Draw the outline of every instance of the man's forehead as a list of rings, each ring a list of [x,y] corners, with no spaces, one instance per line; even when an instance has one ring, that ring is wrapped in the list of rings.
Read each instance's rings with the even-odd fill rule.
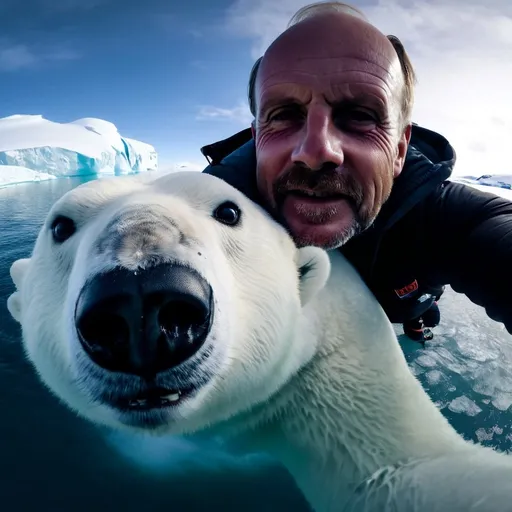
[[[355,57],[368,56],[381,59],[389,64],[396,60],[396,52],[387,37],[373,25],[359,18],[346,13],[337,12],[319,14],[314,17],[304,20],[292,26],[282,33],[270,46],[265,53],[264,60],[272,60],[276,58],[284,58],[291,53],[299,51],[305,58],[318,56],[318,50],[323,47],[325,55],[342,57],[346,55]]]
[[[401,69],[396,52],[387,37],[369,23],[345,13],[329,13],[305,20],[291,27],[277,38],[264,55],[258,72],[257,83],[258,88],[280,80],[280,76],[284,78],[287,72],[291,72],[295,80],[302,74],[305,78],[308,73],[316,76],[352,73],[356,82],[359,73],[367,73],[387,82],[392,87],[397,81],[401,84]]]

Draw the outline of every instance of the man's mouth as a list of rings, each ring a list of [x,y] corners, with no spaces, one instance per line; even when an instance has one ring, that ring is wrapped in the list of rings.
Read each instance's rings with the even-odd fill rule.
[[[352,225],[358,209],[354,197],[335,191],[323,189],[294,189],[285,192],[280,208],[280,212],[285,222],[294,235],[302,233],[306,226],[313,226],[316,231],[315,238],[318,234],[320,227],[324,230],[334,230],[343,231]]]
[[[350,197],[344,194],[325,191],[306,190],[302,189],[300,190],[290,190],[286,195],[292,196],[298,199],[313,200],[313,201],[324,202],[336,201],[345,200],[352,200]]]

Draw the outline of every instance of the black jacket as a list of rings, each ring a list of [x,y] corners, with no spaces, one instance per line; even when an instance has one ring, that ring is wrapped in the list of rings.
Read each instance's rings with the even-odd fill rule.
[[[512,276],[509,267],[512,261],[512,202],[489,193],[480,191],[466,185],[447,181],[455,164],[455,152],[446,139],[437,133],[413,124],[411,139],[403,171],[395,181],[392,192],[373,225],[364,232],[346,243],[340,250],[357,269],[384,309],[392,322],[402,322],[416,317],[429,308],[435,296],[441,292],[443,285],[449,285],[457,292],[464,293],[475,303],[484,307],[490,318],[503,323],[512,334]],[[223,179],[260,204],[261,200],[257,192],[255,170],[255,149],[250,130],[245,130],[229,138],[201,149],[211,163],[204,171]]]

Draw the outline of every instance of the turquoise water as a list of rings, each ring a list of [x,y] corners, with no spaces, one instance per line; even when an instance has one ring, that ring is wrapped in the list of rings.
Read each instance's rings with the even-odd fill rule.
[[[6,297],[13,291],[7,270],[14,259],[28,256],[40,226],[51,204],[67,191],[88,179],[75,178],[12,186],[0,190],[0,377],[0,402],[2,414],[0,433],[2,452],[0,456],[0,493],[3,511],[104,511],[121,510],[125,512],[146,510],[199,511],[223,510],[307,512],[308,508],[288,475],[269,461],[257,456],[235,458],[210,445],[176,439],[159,441],[125,436],[97,429],[71,413],[44,389],[22,354],[19,329],[5,308]],[[480,309],[449,290],[440,302],[443,320],[432,343],[424,349],[401,336],[400,341],[412,370],[453,425],[464,437],[509,451],[512,437],[510,406],[512,402],[512,339],[501,326],[488,319]]]
[[[459,433],[469,440],[493,447],[500,451],[509,452],[512,447],[512,368],[512,336],[505,330],[504,326],[489,319],[482,308],[470,302],[467,298],[448,289],[440,302],[442,321],[435,331],[435,339],[424,348],[401,335],[399,339],[412,371],[449,421]]]

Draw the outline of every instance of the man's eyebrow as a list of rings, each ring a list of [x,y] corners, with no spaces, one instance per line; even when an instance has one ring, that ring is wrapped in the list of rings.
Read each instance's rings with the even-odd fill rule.
[[[327,99],[324,95],[324,99],[331,108],[342,108],[362,106],[385,112],[387,109],[384,101],[376,96],[377,95],[364,92],[358,92],[348,96],[344,96],[333,100]],[[261,106],[258,110],[261,115],[273,108],[287,106],[297,105],[301,102],[296,97],[289,95],[287,96],[280,96],[270,97],[261,101]]]
[[[325,98],[326,103],[330,106],[335,108],[336,107],[367,106],[378,110],[382,110],[386,108],[384,102],[373,94],[363,93],[358,93],[352,95],[334,100],[329,100]]]
[[[297,104],[298,102],[297,98],[290,96],[284,97],[276,97],[265,99],[261,102],[261,106],[259,110],[261,113],[265,112],[274,107],[281,106]]]

